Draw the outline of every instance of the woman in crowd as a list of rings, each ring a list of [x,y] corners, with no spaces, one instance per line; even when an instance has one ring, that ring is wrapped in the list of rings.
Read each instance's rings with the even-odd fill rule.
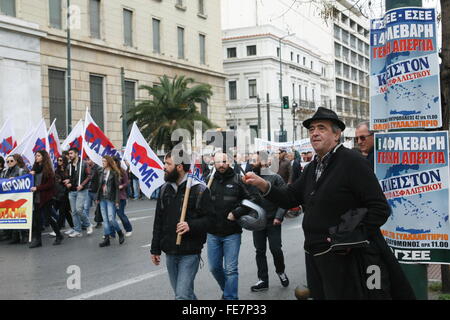
[[[127,172],[121,167],[121,160],[115,156],[114,159],[115,163],[121,174],[121,178],[119,182],[119,209],[117,210],[117,214],[119,217],[125,230],[125,236],[128,237],[132,235],[132,226],[128,218],[125,213],[125,208],[127,201],[127,188],[129,184],[129,180]]]
[[[68,162],[66,157],[60,156],[57,160],[57,166],[55,172],[55,183],[56,191],[54,207],[58,212],[58,218],[57,222],[60,229],[64,229],[66,220],[70,227],[64,234],[70,234],[73,230],[73,226],[74,226],[70,209],[70,204],[68,196],[68,190],[63,181],[69,178],[67,168]],[[56,236],[56,234],[51,234],[52,236]]]
[[[6,159],[7,167],[3,171],[1,177],[6,179],[18,177],[24,175],[28,173],[22,158],[18,153],[13,155],[8,155]],[[10,240],[9,244],[16,244],[20,243],[24,244],[28,242],[29,234],[29,230],[8,230],[7,235],[10,236],[11,242]]]
[[[117,232],[119,236],[119,243],[122,244],[125,240],[124,235],[116,219],[116,209],[119,208],[119,187],[121,178],[121,172],[111,156],[104,156],[102,160],[103,164],[103,171],[100,177],[99,189],[97,195],[97,202],[99,201],[103,220],[104,232],[104,240],[98,245],[101,247],[105,247],[110,245],[110,237],[115,238],[115,233]]]
[[[33,198],[34,204],[33,221],[33,225],[32,229],[33,233],[33,240],[29,248],[34,248],[42,246],[41,237],[41,219],[42,215],[46,217],[56,235],[56,238],[53,244],[56,245],[60,245],[63,238],[57,223],[51,215],[52,201],[55,194],[55,176],[52,163],[46,150],[40,150],[35,153],[35,162],[31,172],[34,176],[35,186],[30,189],[34,193]]]
[[[2,173],[5,168],[5,160],[1,155],[0,157],[0,174]]]

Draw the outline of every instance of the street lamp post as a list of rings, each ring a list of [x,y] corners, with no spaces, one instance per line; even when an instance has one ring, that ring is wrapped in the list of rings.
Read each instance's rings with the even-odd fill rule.
[[[282,43],[281,41],[285,38],[295,35],[295,33],[291,34],[288,34],[284,36],[279,38],[279,55],[280,73],[280,77],[279,90],[280,96],[281,116],[281,132],[283,139],[284,140],[284,127],[283,108],[283,104],[282,99],[283,95],[282,90],[283,86],[282,73],[282,49],[281,47]],[[284,141],[282,141],[282,142],[286,142]]]
[[[66,124],[66,129],[67,137],[70,133],[72,128],[71,121],[72,123],[72,113],[71,80],[71,49],[70,18],[71,20],[70,13],[70,0],[67,0],[67,101]]]

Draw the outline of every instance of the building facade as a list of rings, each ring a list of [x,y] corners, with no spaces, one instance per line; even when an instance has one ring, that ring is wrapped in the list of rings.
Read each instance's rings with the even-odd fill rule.
[[[219,0],[202,1],[170,0],[71,0],[70,4],[71,56],[71,126],[82,119],[87,108],[95,120],[117,147],[126,143],[126,133],[129,129],[123,120],[123,116],[136,100],[148,98],[146,90],[138,90],[141,85],[155,86],[160,76],[167,75],[172,78],[177,75],[195,78],[196,83],[209,83],[214,93],[207,105],[199,106],[199,110],[220,127],[225,125],[224,84]],[[67,134],[67,35],[67,0],[6,0],[1,2],[7,4],[8,15],[36,24],[44,35],[40,37],[41,93],[42,98],[41,111],[48,125],[55,119],[59,134],[63,137]]]
[[[331,71],[332,63],[324,59],[318,50],[312,47],[294,35],[287,37],[284,31],[270,25],[223,30],[224,62],[224,70],[227,75],[226,91],[228,118],[227,123],[231,129],[239,126],[251,128],[253,138],[258,137],[275,141],[290,141],[306,137],[306,131],[302,129],[301,123],[304,119],[304,115],[309,115],[319,106],[329,106],[333,79]],[[289,108],[285,110],[282,106],[282,97],[288,97]],[[262,127],[258,133],[258,122]],[[286,132],[284,139],[281,128]],[[258,101],[259,103],[259,120],[258,117]],[[296,103],[295,114],[293,107]]]
[[[273,1],[267,0],[252,0],[248,1],[228,0],[222,2],[222,15],[224,34],[224,47],[229,46],[228,33],[232,31],[264,28],[269,25],[279,30],[272,44],[267,41],[268,51],[277,53],[273,45],[283,37],[281,49],[283,70],[293,70],[293,75],[283,74],[283,96],[288,95],[291,102],[295,101],[300,106],[306,105],[303,101],[314,100],[314,108],[325,106],[336,111],[346,124],[347,128],[343,135],[350,137],[354,136],[355,126],[361,121],[367,120],[369,116],[368,93],[368,77],[369,21],[347,1],[341,0],[333,2],[325,17],[322,2],[295,2],[284,0]],[[297,120],[306,119],[309,114],[308,108],[299,108],[296,114]],[[230,79],[229,67],[230,63],[229,58],[225,56],[224,69]],[[273,74],[269,81],[276,89],[280,71],[277,76]],[[276,93],[271,100],[281,105],[281,97]],[[309,88],[301,95],[295,88],[300,86]],[[297,128],[299,137],[306,137],[306,133]],[[229,95],[227,95],[227,105],[230,105]],[[229,115],[228,122],[233,122]],[[302,70],[296,73],[295,68]],[[288,141],[292,138],[288,133]],[[279,126],[276,118],[275,125]],[[258,50],[265,51],[264,47]],[[308,70],[314,72],[303,72]]]

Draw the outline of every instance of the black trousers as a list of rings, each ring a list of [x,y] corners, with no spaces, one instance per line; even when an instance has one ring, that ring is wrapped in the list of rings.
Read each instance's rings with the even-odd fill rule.
[[[352,249],[347,255],[331,252],[318,256],[314,256],[305,252],[305,257],[307,277],[307,281],[311,296],[315,300],[345,300],[349,299],[354,300],[367,299],[367,294],[365,286],[365,278],[359,262],[358,257]]]
[[[54,219],[51,214],[51,210],[52,206],[51,202],[47,202],[42,208],[38,208],[39,204],[34,204],[35,208],[33,212],[32,231],[32,235],[34,240],[41,241],[41,237],[42,229],[41,227],[42,223],[41,218],[43,214],[46,217],[56,235],[59,236],[61,235],[60,230],[57,223]]]
[[[70,212],[70,205],[69,198],[66,196],[59,201],[56,201],[54,207],[58,212],[59,213],[57,222],[60,229],[64,227],[66,219],[68,223],[71,228],[75,227],[74,226],[72,216]]]
[[[258,272],[258,278],[268,283],[269,278],[268,275],[268,267],[266,254],[267,246],[267,239],[269,243],[269,248],[274,260],[275,269],[277,273],[283,273],[285,270],[284,257],[282,249],[281,232],[281,225],[276,226],[270,225],[267,228],[261,231],[253,231],[253,239],[254,245],[256,249],[256,260]]]

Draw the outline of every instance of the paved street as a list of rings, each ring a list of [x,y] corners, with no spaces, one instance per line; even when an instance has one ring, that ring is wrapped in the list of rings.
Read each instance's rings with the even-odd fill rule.
[[[133,234],[123,245],[119,245],[117,239],[113,241],[110,247],[101,248],[97,245],[101,240],[102,230],[96,228],[93,235],[73,239],[65,237],[62,246],[52,246],[53,239],[48,234],[49,228],[43,236],[43,247],[34,249],[21,245],[8,245],[4,242],[0,242],[0,278],[1,284],[0,299],[135,299],[168,300],[173,299],[173,294],[166,271],[164,255],[160,266],[154,266],[150,260],[149,251],[156,201],[129,201],[126,210],[134,229]],[[275,273],[271,254],[268,252],[270,278],[269,283],[270,288],[267,292],[251,293],[249,287],[257,281],[255,255],[251,232],[244,231],[242,241],[239,264],[240,279],[239,284],[240,299],[257,300],[295,300],[294,291],[297,284],[305,282],[304,253],[302,248],[303,236],[300,218],[286,219],[283,224],[283,248],[285,255],[286,271],[291,283],[288,288],[283,288]],[[221,297],[220,289],[208,269],[206,247],[201,255],[204,263],[197,276],[195,285],[197,297],[201,300],[215,300]],[[67,268],[74,265],[81,269],[81,289],[67,289],[67,279],[71,276],[67,272]]]

